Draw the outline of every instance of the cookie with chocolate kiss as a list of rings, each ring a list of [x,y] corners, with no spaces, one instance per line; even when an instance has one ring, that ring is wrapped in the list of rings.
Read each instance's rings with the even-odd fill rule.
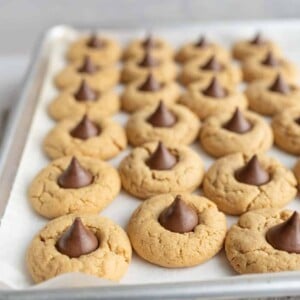
[[[275,249],[285,251],[289,253],[295,253],[300,254],[300,217],[299,213],[295,211],[289,219],[283,222],[272,227],[267,231],[266,235],[266,239]]]
[[[283,94],[285,95],[290,93],[290,88],[288,84],[280,73],[279,73],[275,79],[273,83],[270,87],[269,90],[277,93]]]
[[[241,134],[245,133],[251,130],[252,126],[252,124],[245,118],[243,114],[238,107],[236,109],[231,119],[222,127],[230,131]]]
[[[98,93],[91,88],[87,83],[86,80],[83,79],[79,88],[74,95],[74,96],[77,101],[94,101],[97,99],[98,95]]]
[[[151,155],[146,162],[146,163],[151,170],[167,170],[171,169],[175,166],[177,162],[177,158],[164,146],[162,142],[159,142],[157,147],[156,149]]]
[[[96,250],[99,246],[99,242],[95,234],[86,227],[84,225],[79,217],[76,217],[72,225],[63,233],[56,243],[56,247],[59,252],[71,258],[77,258],[81,256],[81,255],[85,255],[90,253]]]
[[[79,162],[75,157],[73,157],[69,165],[61,174],[58,178],[57,181],[58,185],[62,188],[67,189],[76,189],[90,185],[93,181],[93,175],[87,170],[82,167]]]
[[[173,232],[180,233],[184,233],[193,231],[196,226],[197,226],[199,221],[197,211],[193,208],[185,203],[181,195],[177,195],[171,205],[164,210],[162,212],[159,217],[159,223],[166,229]]]
[[[89,56],[85,56],[85,57],[81,66],[78,70],[79,73],[83,73],[92,74],[96,72],[99,68],[99,67],[95,65]]]
[[[162,86],[161,85],[155,78],[151,72],[150,72],[147,77],[143,84],[140,86],[139,86],[138,90],[148,92],[154,92],[160,90]]]
[[[77,124],[75,128],[74,128],[70,131],[70,135],[75,138],[78,138],[82,140],[85,140],[99,135],[100,131],[99,127],[89,119],[87,115],[84,115],[80,122]]]
[[[210,83],[206,89],[202,91],[203,94],[210,97],[215,98],[222,98],[226,97],[227,93],[225,89],[222,86],[219,81],[216,77],[213,77]]]
[[[164,105],[163,101],[160,101],[155,111],[148,117],[147,122],[151,124],[152,126],[157,127],[172,127],[176,122],[176,116]]]
[[[239,169],[235,172],[235,177],[239,182],[251,185],[259,186],[268,183],[270,180],[270,176],[268,172],[262,167],[258,160],[257,155],[254,155],[246,164],[246,165]]]

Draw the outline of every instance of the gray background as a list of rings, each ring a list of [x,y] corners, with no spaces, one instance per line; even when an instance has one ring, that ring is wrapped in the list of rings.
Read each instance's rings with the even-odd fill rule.
[[[100,28],[104,26],[141,26],[145,24],[170,24],[188,22],[198,22],[212,20],[255,19],[288,18],[296,18],[300,16],[300,0],[223,0],[150,0],[146,1],[142,0],[44,0],[0,0],[0,91],[0,128],[1,126],[1,112],[8,107],[12,106],[17,96],[23,75],[29,62],[30,54],[40,34],[50,26],[62,23],[69,24],[96,24]]]

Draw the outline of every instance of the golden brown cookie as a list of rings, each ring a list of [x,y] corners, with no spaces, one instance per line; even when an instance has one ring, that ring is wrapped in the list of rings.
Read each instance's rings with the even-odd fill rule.
[[[249,102],[250,109],[264,115],[273,115],[279,113],[284,109],[292,107],[300,107],[300,88],[295,84],[289,82],[282,76],[277,74],[274,78],[267,80],[261,80],[255,81],[249,84],[246,89],[245,93]]]
[[[133,247],[137,254],[146,260],[154,264],[168,268],[187,267],[198,265],[208,260],[218,253],[222,247],[226,232],[226,218],[211,201],[203,197],[184,193],[181,196],[185,204],[195,211],[197,219],[197,223],[193,230],[184,233],[174,232],[167,229],[160,223],[159,218],[163,211],[171,205],[175,198],[173,194],[164,194],[153,197],[143,202],[136,210],[133,214],[128,224],[127,231]],[[181,219],[177,222],[184,222]],[[186,223],[190,221],[186,219]]]
[[[200,139],[201,144],[204,150],[214,157],[220,157],[237,152],[248,153],[249,155],[267,151],[273,144],[273,135],[270,127],[263,118],[256,114],[247,111],[243,112],[236,110],[235,114],[224,112],[208,118],[206,120],[201,128]]]
[[[96,158],[106,160],[113,158],[126,148],[127,144],[127,139],[124,129],[117,123],[110,119],[106,118],[94,119],[84,116],[83,118],[79,117],[75,117],[61,121],[49,132],[44,141],[43,146],[45,152],[52,160],[67,155],[82,155]]]
[[[232,52],[234,57],[235,58],[239,60],[244,60],[253,57],[260,59],[264,58],[267,54],[267,53],[271,51],[272,52],[276,55],[279,56],[281,55],[281,50],[277,44],[270,40],[265,38],[259,33],[251,40],[241,40],[235,43],[233,46]]]
[[[270,80],[274,79],[277,74],[280,73],[290,82],[295,82],[298,76],[298,72],[296,66],[291,62],[286,59],[280,57],[276,57],[273,52],[269,52],[264,58],[260,59],[256,57],[249,58],[242,63],[242,67],[243,77],[245,81],[250,82],[256,80],[263,79]]]
[[[27,267],[31,276],[36,283],[44,281],[64,273],[75,272],[80,272],[115,281],[120,280],[126,272],[131,261],[132,249],[128,237],[122,228],[107,218],[96,215],[67,215],[50,221],[34,238],[27,251],[26,259]],[[82,223],[79,233],[82,234],[82,230],[88,230],[98,241],[98,245],[94,251],[77,257],[71,257],[60,252],[57,246],[60,239],[70,228],[74,231],[77,227],[72,226],[79,217]],[[73,240],[67,242],[71,243],[79,236],[74,234]],[[82,243],[87,241],[83,238]]]
[[[53,218],[71,213],[98,213],[113,201],[119,192],[121,187],[120,178],[117,171],[108,164],[98,159],[81,156],[77,156],[77,160],[69,156],[66,156],[53,161],[38,173],[31,184],[29,190],[29,198],[32,205],[36,212],[47,218]]]
[[[216,203],[219,209],[224,212],[231,215],[239,215],[247,211],[262,208],[277,208],[282,207],[292,200],[296,195],[297,191],[296,186],[296,180],[292,172],[288,170],[279,162],[272,158],[262,155],[251,157],[238,152],[219,159],[210,167],[205,176],[203,183],[203,187],[204,195]]]
[[[123,69],[121,73],[121,79],[123,83],[128,83],[135,80],[140,79],[144,79],[148,76],[150,72],[153,74],[156,79],[162,82],[166,82],[174,80],[177,76],[177,67],[175,63],[170,59],[164,60],[154,57],[151,52],[147,51],[142,59],[133,59],[125,62]]]
[[[200,185],[204,174],[204,169],[203,164],[198,154],[197,154],[186,146],[167,146],[167,148],[161,143],[154,142],[145,144],[134,149],[121,163],[119,167],[119,171],[121,178],[123,188],[129,193],[141,199],[145,199],[154,195],[169,192],[192,192]]]
[[[272,128],[274,133],[275,141],[276,145],[280,148],[289,153],[295,154],[296,155],[300,155],[300,105],[299,107],[286,109],[281,113],[277,114],[272,121]]]
[[[119,69],[115,66],[110,66],[102,67],[92,62],[89,56],[86,56],[83,63],[77,62],[68,64],[64,69],[60,71],[54,79],[56,85],[59,89],[74,88],[78,87],[84,78],[90,87],[100,91],[104,91],[109,89],[113,87],[118,83],[119,79]]]
[[[191,42],[184,45],[179,49],[176,55],[176,60],[181,63],[185,63],[191,59],[200,58],[207,60],[214,54],[216,58],[221,61],[228,62],[230,61],[230,53],[225,49],[221,46],[215,43],[208,40],[207,40],[205,36],[201,36],[199,40],[195,42]]]
[[[126,86],[124,91],[121,97],[121,101],[122,109],[128,112],[133,112],[146,106],[151,105],[157,105],[162,99],[166,105],[175,103],[178,99],[180,95],[180,88],[178,84],[174,81],[164,83],[160,82],[154,77],[152,73],[148,73],[150,74],[145,78],[139,79],[130,83]]]
[[[159,105],[149,106],[139,110],[130,117],[126,126],[126,131],[128,139],[131,145],[138,146],[147,142],[157,141],[161,141],[168,145],[184,145],[192,143],[198,135],[200,123],[196,115],[195,115],[187,108],[181,105],[177,105],[165,106],[162,101]]]
[[[187,85],[193,82],[198,81],[203,82],[204,86],[205,85],[209,84],[213,77],[217,77],[220,82],[226,87],[235,87],[242,79],[242,75],[240,69],[236,66],[227,62],[222,62],[218,60],[214,55],[208,59],[201,57],[193,59],[189,61],[183,66],[179,79],[183,85]]]
[[[172,59],[174,55],[174,51],[171,45],[167,41],[163,39],[158,37],[153,37],[151,34],[144,39],[139,39],[131,41],[128,45],[123,54],[123,60],[130,60],[132,59],[137,60],[141,60],[144,56],[146,51],[150,50],[154,57],[164,60],[168,60]]]
[[[287,210],[281,211],[277,209],[261,209],[259,210],[251,211],[241,216],[237,224],[233,226],[228,232],[225,242],[225,248],[227,257],[231,265],[237,272],[242,274],[251,273],[261,273],[287,271],[300,270],[300,257],[299,253],[288,252],[284,250],[277,249],[270,244],[266,236],[269,230],[275,226],[287,222],[294,212]]]
[[[186,93],[180,98],[179,103],[186,106],[197,115],[200,119],[204,119],[210,116],[220,113],[225,112],[232,113],[238,107],[244,109],[248,106],[247,100],[243,93],[239,92],[233,88],[225,87],[221,84],[217,78],[213,77],[211,81],[207,84],[200,82],[196,82],[188,86]]]
[[[119,110],[120,106],[120,101],[118,95],[113,91],[102,92],[92,88],[84,81],[82,81],[81,85],[75,89],[71,88],[63,91],[49,104],[48,109],[48,113],[53,119],[58,121],[67,118],[75,116],[83,116],[85,113],[98,119],[104,116],[108,116],[114,114]]]
[[[119,44],[114,40],[105,36],[100,36],[93,35],[81,37],[70,45],[67,52],[67,56],[68,60],[73,61],[77,61],[82,62],[85,56],[89,56],[93,62],[101,66],[107,66],[112,64],[119,60],[121,56],[121,49]]]

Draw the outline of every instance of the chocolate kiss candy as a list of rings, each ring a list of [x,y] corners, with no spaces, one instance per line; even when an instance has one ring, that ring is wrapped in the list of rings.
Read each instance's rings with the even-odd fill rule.
[[[160,141],[155,151],[146,162],[146,163],[150,169],[155,170],[166,170],[171,169],[175,164],[176,166],[177,161],[176,157],[172,154],[169,151],[162,143]]]
[[[78,90],[77,91],[74,95],[75,98],[79,101],[83,101],[96,100],[97,98],[97,92],[96,92],[90,88],[90,87],[85,80],[82,80],[81,84]]]
[[[204,70],[216,71],[220,71],[224,68],[222,66],[218,61],[214,55],[200,68]]]
[[[213,77],[210,84],[209,85],[203,92],[204,95],[215,98],[224,98],[226,95],[227,94],[226,91],[221,85],[219,81],[216,77]]]
[[[73,137],[85,140],[98,135],[100,131],[97,125],[95,125],[92,121],[88,119],[87,115],[84,115],[81,121],[77,124],[75,128],[71,130],[70,135]]]
[[[254,155],[247,163],[246,165],[235,172],[235,178],[240,182],[245,183],[251,185],[259,186],[269,182],[270,178],[268,172],[263,169],[258,160],[256,155]]]
[[[262,62],[262,64],[267,65],[265,66],[275,67],[279,65],[279,61],[277,59],[273,54],[274,53],[270,52],[266,55],[266,57]]]
[[[56,247],[59,252],[66,255],[71,258],[76,258],[82,255],[88,254],[96,250],[99,246],[99,242],[97,238],[94,233],[84,226],[80,218],[76,217],[72,225],[63,233],[56,243]]]
[[[93,180],[93,175],[88,171],[83,168],[75,157],[73,157],[70,164],[69,165],[66,170],[64,170],[62,174],[59,176],[57,181],[59,186],[66,189],[70,189],[68,188],[74,189],[83,187],[87,186],[91,184]]]
[[[300,125],[300,117],[296,119],[295,118],[295,122],[299,125]]]
[[[158,60],[157,60],[151,55],[149,51],[146,51],[144,57],[140,63],[139,62],[139,66],[144,67],[153,67],[158,65],[159,64]]]
[[[152,74],[153,73],[149,73],[149,74],[145,81],[139,88],[140,91],[156,91],[160,90],[161,86],[159,82],[156,80]]]
[[[153,38],[151,34],[149,34],[142,43],[143,47],[148,49],[153,48],[156,46],[155,40]]]
[[[171,205],[164,210],[162,212],[159,217],[159,221],[162,226],[166,229],[173,232],[180,233],[191,232],[198,224],[198,216],[196,210],[191,207],[185,203],[180,195],[177,195],[175,199]]]
[[[95,73],[98,69],[98,68],[92,61],[89,56],[86,56],[81,67],[78,70],[78,72],[82,73],[86,73],[90,74]]]
[[[104,44],[103,40],[99,39],[96,34],[92,34],[90,38],[87,43],[87,46],[93,48],[101,48],[105,45]]]
[[[276,78],[273,84],[271,85],[270,90],[279,93],[284,94],[288,94],[290,92],[290,88],[286,81],[284,80],[283,76],[279,73]]]
[[[237,107],[231,119],[222,127],[230,131],[237,133],[245,133],[249,131],[252,127],[251,123],[247,120],[239,109]]]
[[[151,124],[152,126],[157,127],[172,127],[176,122],[176,118],[172,112],[164,105],[163,101],[160,101],[159,104],[153,114],[152,114],[148,117],[147,122]]]
[[[300,253],[300,215],[295,211],[291,217],[286,221],[272,227],[267,231],[266,236],[267,241],[276,249],[284,251],[291,253]]]
[[[262,36],[261,33],[258,32],[255,36],[250,42],[251,44],[256,45],[261,45],[265,43],[265,41]]]
[[[206,36],[201,36],[199,40],[195,43],[195,46],[201,48],[207,47],[209,44],[206,38],[204,37]]]

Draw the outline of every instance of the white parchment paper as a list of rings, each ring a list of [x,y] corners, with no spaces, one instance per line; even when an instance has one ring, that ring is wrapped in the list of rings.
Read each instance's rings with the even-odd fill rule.
[[[48,105],[57,94],[53,84],[53,77],[65,64],[64,55],[66,47],[78,34],[72,30],[66,30],[51,43],[51,52],[49,65],[44,84],[35,113],[21,161],[5,213],[1,223],[0,232],[0,287],[19,288],[71,287],[78,286],[93,286],[101,284],[116,284],[95,277],[87,276],[83,274],[65,274],[36,286],[35,287],[26,269],[25,258],[26,250],[35,234],[46,224],[47,220],[37,215],[30,206],[27,196],[27,190],[32,180],[39,171],[49,163],[41,148],[43,139],[47,133],[55,124],[48,116],[46,110]],[[182,43],[196,39],[200,34],[205,33],[210,38],[228,47],[237,39],[251,37],[259,29],[267,36],[278,42],[284,50],[286,56],[300,65],[300,30],[299,23],[295,24],[274,23],[234,23],[225,25],[220,23],[207,25],[176,27],[168,29],[153,30],[154,34],[164,37],[176,47]],[[127,273],[119,284],[161,283],[166,282],[218,279],[230,276],[238,276],[232,271],[223,251],[211,260],[197,267],[182,269],[166,269],[147,263],[135,255]],[[101,213],[125,228],[131,214],[140,203],[140,201],[122,192],[111,205]],[[131,39],[144,35],[145,31],[133,30],[129,31],[112,31],[108,33],[120,41],[124,45]],[[268,152],[290,168],[294,165],[297,158],[286,154],[275,148]],[[207,168],[214,161],[202,151],[197,141],[192,147],[196,150],[203,159]],[[113,166],[117,167],[122,158],[128,153],[129,149],[110,162]],[[127,115],[120,113],[113,118],[122,124],[126,123]],[[295,199],[288,207],[300,210],[300,204],[299,199]],[[228,216],[228,226],[237,219]]]

